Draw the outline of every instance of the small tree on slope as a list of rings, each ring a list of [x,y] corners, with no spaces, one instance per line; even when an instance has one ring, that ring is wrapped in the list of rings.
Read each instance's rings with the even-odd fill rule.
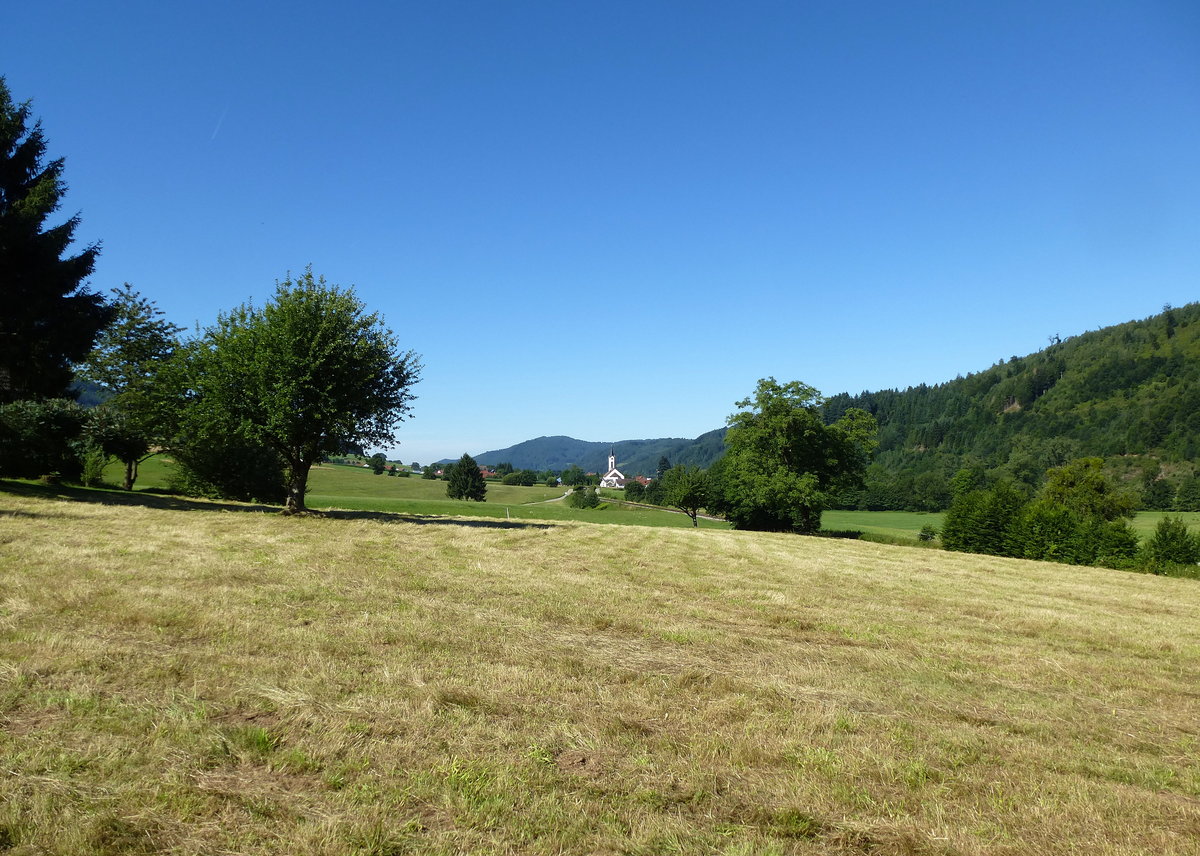
[[[464,453],[457,463],[451,465],[448,475],[447,494],[449,498],[481,502],[485,501],[487,485],[476,461],[468,454]]]

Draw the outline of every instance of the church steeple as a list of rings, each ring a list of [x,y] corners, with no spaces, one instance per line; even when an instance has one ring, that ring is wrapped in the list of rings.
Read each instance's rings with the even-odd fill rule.
[[[616,463],[615,448],[610,446],[610,452],[608,458],[608,472],[601,479],[600,486],[610,488],[625,488],[626,477],[616,469]]]

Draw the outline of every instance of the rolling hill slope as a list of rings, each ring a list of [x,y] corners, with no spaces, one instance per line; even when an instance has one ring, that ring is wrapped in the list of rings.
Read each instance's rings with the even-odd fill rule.
[[[1128,480],[1160,485],[1158,504],[1148,503],[1147,508],[1170,508],[1177,492],[1193,477],[1200,452],[1200,302],[1137,320],[1070,337],[1032,354],[1003,359],[991,367],[940,384],[830,396],[825,406],[826,421],[833,422],[852,406],[871,412],[880,425],[879,448],[865,488],[842,498],[847,507],[904,510],[932,510],[946,507],[951,476],[962,467],[977,469],[981,476],[1005,477],[1035,485],[1047,468],[1081,456],[1102,456]],[[602,471],[611,444],[624,472],[652,474],[662,454],[672,462],[707,467],[723,453],[723,428],[694,439],[623,440],[616,443],[579,441],[566,437],[545,437],[475,456],[482,463],[508,462],[529,469],[560,469],[574,463],[588,470]]]

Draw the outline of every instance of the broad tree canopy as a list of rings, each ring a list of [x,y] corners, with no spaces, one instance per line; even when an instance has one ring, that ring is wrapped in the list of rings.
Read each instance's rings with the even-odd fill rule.
[[[723,511],[736,528],[811,533],[819,530],[821,514],[834,491],[860,482],[875,444],[876,422],[867,412],[851,408],[833,425],[825,425],[821,417],[822,398],[817,390],[796,380],[782,385],[773,378],[759,380],[754,396],[736,403],[740,410],[728,418],[727,453],[709,472],[712,481],[709,508]]]
[[[387,447],[394,442],[393,430],[411,409],[412,391],[422,367],[415,353],[400,350],[394,335],[375,313],[369,313],[351,289],[328,284],[308,267],[301,276],[278,283],[274,297],[262,309],[246,304],[219,318],[217,324],[206,331],[196,354],[199,370],[192,374],[194,405],[210,411],[245,439],[272,449],[286,462],[288,471],[286,510],[303,511],[308,470],[314,462],[351,444]]]

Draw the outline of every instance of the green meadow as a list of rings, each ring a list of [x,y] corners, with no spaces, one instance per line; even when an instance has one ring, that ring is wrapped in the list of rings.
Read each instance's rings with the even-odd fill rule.
[[[412,477],[377,476],[366,468],[327,464],[312,468],[309,484],[308,504],[315,509],[335,509],[427,515],[469,516],[523,520],[567,520],[647,526],[690,527],[687,517],[670,511],[620,503],[620,491],[603,491],[603,498],[610,500],[597,509],[574,509],[556,500],[566,492],[564,488],[508,486],[489,482],[486,503],[450,500],[445,496],[446,482]],[[940,531],[944,513],[827,510],[822,516],[823,529],[834,531],[858,531],[892,541],[918,543],[918,532],[928,524]],[[1163,516],[1181,516],[1193,531],[1200,532],[1200,512],[1139,512],[1130,523],[1143,539],[1149,538]],[[169,484],[171,465],[163,456],[156,456],[142,465],[136,489],[165,489]],[[105,473],[109,483],[119,483],[119,468],[113,464]],[[707,528],[728,528],[724,522],[700,519],[700,526]]]
[[[565,488],[509,486],[489,481],[486,503],[447,499],[445,482],[438,479],[376,475],[367,468],[327,464],[312,468],[310,473],[307,505],[314,510],[340,510],[434,516],[465,516],[522,520],[573,520],[642,526],[691,527],[691,521],[685,515],[668,510],[603,503],[595,509],[576,509],[558,501],[566,492]],[[171,463],[163,456],[156,456],[143,464],[135,487],[139,490],[158,490],[170,487]],[[105,473],[110,484],[119,482],[119,470],[113,465]],[[724,522],[701,520],[701,526],[707,528],[728,528]]]
[[[112,854],[365,856],[529,854],[533,856],[713,854],[717,856],[1012,856],[1016,854],[1192,856],[1200,839],[1200,588],[1193,581],[844,540],[719,530],[338,511],[288,518],[265,506],[2,482],[0,494],[0,853],[30,855]]]

